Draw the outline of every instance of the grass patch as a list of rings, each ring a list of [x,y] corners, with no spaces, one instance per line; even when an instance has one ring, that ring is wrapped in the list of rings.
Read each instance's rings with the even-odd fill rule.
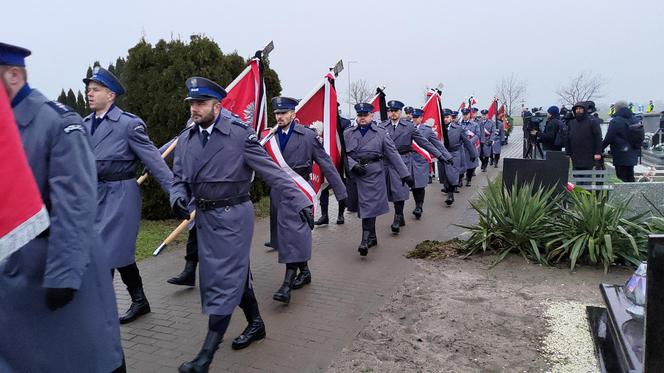
[[[151,256],[153,252],[163,241],[181,222],[175,219],[169,220],[142,220],[137,239],[136,248],[136,260],[139,261],[147,257]],[[255,215],[256,219],[264,218],[269,216],[269,210],[270,200],[268,196],[264,196],[259,202],[254,203]],[[175,241],[169,245],[169,247],[185,245],[187,240],[187,234],[183,233],[175,239]]]
[[[413,259],[442,260],[451,257],[459,256],[459,253],[463,246],[462,241],[455,237],[454,239],[442,242],[435,240],[425,240],[416,245],[415,249],[410,251],[406,254],[406,258]]]

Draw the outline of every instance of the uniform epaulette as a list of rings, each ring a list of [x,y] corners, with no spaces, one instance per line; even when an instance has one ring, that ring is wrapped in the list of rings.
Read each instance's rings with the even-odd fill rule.
[[[248,124],[245,123],[240,120],[241,119],[232,118],[231,121],[234,124],[243,127],[245,129],[249,128]]]
[[[132,118],[140,118],[136,115],[128,112],[123,111],[122,114],[128,116]]]
[[[74,110],[68,106],[59,102],[55,101],[48,101],[47,104],[52,108],[59,114],[65,114],[70,112],[74,112]]]

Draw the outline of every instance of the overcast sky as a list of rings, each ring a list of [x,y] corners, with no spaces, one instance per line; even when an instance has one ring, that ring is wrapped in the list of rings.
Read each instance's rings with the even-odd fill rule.
[[[279,73],[284,94],[300,98],[308,93],[318,79],[339,59],[345,60],[346,69],[337,80],[339,95],[347,96],[349,60],[358,61],[350,66],[351,80],[364,79],[373,86],[385,84],[389,99],[399,99],[412,106],[422,106],[424,87],[444,83],[444,106],[457,107],[466,96],[475,95],[481,108],[486,106],[502,77],[514,73],[527,82],[526,106],[546,106],[559,103],[554,91],[581,71],[602,75],[606,82],[600,102],[611,102],[620,99],[643,103],[650,99],[664,101],[664,1],[598,1],[576,0],[554,1],[513,0],[495,1],[360,1],[242,1],[168,2],[164,1],[118,0],[104,4],[90,1],[46,1],[24,0],[2,5],[0,41],[21,45],[34,51],[27,61],[31,85],[40,89],[48,96],[55,98],[63,87],[82,89],[81,79],[90,63],[97,59],[105,65],[122,56],[144,35],[149,42],[178,37],[185,40],[193,33],[205,34],[215,40],[225,52],[236,51],[247,58],[272,39],[276,46],[270,57],[272,66]]]

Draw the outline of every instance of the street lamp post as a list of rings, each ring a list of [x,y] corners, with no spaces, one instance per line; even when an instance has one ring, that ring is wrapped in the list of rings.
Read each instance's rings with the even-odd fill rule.
[[[347,61],[348,73],[348,84],[349,88],[348,95],[349,96],[348,101],[348,107],[349,113],[348,111],[348,116],[350,119],[351,113],[351,73],[350,68],[352,63],[358,63],[358,61],[354,61],[350,60],[352,61]]]

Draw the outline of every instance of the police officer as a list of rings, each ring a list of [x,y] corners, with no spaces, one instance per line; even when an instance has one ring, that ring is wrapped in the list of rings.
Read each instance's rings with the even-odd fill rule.
[[[320,192],[319,201],[321,209],[321,216],[315,223],[316,226],[329,224],[329,191],[331,187],[329,185]],[[341,225],[345,223],[344,215],[345,203],[337,199],[338,203],[338,212],[336,224]],[[347,128],[351,126],[351,122],[350,120],[339,115],[338,118],[338,124],[341,129],[341,134]],[[343,165],[337,171],[344,180],[344,168]],[[346,152],[344,148],[342,152]],[[341,145],[344,146],[343,142]]]
[[[0,372],[124,372],[116,303],[109,272],[100,268],[101,260],[97,249],[99,238],[93,227],[96,208],[96,175],[94,159],[86,131],[82,125],[80,116],[64,105],[47,99],[42,93],[28,85],[24,59],[32,52],[20,47],[0,43],[0,85],[8,94],[29,164],[51,218],[51,227],[0,263]]]
[[[146,126],[140,118],[119,108],[115,103],[116,98],[126,92],[119,80],[110,72],[96,65],[91,77],[82,80],[86,85],[88,103],[93,112],[82,121],[90,135],[97,166],[98,194],[98,206],[95,227],[104,244],[102,251],[106,259],[106,266],[112,270],[117,268],[132,300],[131,306],[120,319],[121,324],[129,323],[142,315],[150,312],[150,306],[144,293],[142,281],[135,259],[136,241],[140,224],[141,210],[141,196],[139,186],[135,180],[137,164],[142,162],[159,183],[164,191],[168,193],[172,183],[172,173],[147,135]]]
[[[468,138],[466,130],[455,119],[458,113],[454,112],[449,109],[444,109],[443,114],[444,125],[447,125],[448,141],[449,147],[447,148],[452,157],[453,162],[445,165],[441,167],[440,180],[445,186],[444,190],[447,194],[447,198],[445,202],[449,207],[454,201],[454,193],[456,188],[460,182],[462,176],[465,171],[465,167],[463,161],[463,154],[466,153],[469,155],[470,159],[474,161],[477,155],[475,147]]]
[[[366,256],[369,248],[377,245],[377,238],[375,228],[376,217],[389,212],[388,197],[388,188],[386,184],[387,170],[386,164],[390,165],[393,176],[404,182],[411,178],[409,170],[400,156],[390,136],[385,129],[372,120],[373,105],[366,103],[359,103],[354,106],[357,113],[357,125],[344,130],[344,136],[347,152],[347,159],[351,174],[348,206],[350,211],[356,211],[362,220],[362,238],[358,250],[361,256]]]
[[[272,188],[270,192],[270,206],[271,242],[279,253],[279,263],[286,263],[286,272],[282,286],[273,294],[273,299],[280,302],[289,303],[291,296],[291,289],[298,289],[311,282],[311,273],[307,263],[311,259],[312,241],[311,230],[314,226],[313,217],[310,226],[300,220],[297,211],[292,211],[287,195],[282,195],[278,189]],[[335,193],[336,198],[341,201],[345,200],[347,196],[345,186],[329,156],[318,139],[315,131],[302,125],[295,123],[295,111],[298,101],[289,97],[274,97],[271,102],[279,129],[275,133],[283,158],[290,168],[309,182],[313,162],[317,164]]]
[[[274,189],[279,190],[281,200],[300,216],[304,225],[311,215],[311,203],[286,174],[267,154],[258,141],[254,131],[234,117],[221,110],[221,101],[226,95],[226,91],[213,81],[199,77],[191,77],[186,82],[192,117],[196,124],[181,135],[175,150],[174,165],[174,182],[170,197],[173,210],[179,218],[187,218],[189,214],[188,202],[195,199],[197,213],[195,219],[197,229],[200,269],[199,277],[203,313],[209,315],[208,332],[200,352],[193,360],[180,365],[179,372],[207,372],[211,362],[228,326],[233,311],[238,304],[244,312],[248,325],[239,337],[232,342],[232,349],[246,348],[254,341],[266,337],[265,328],[253,290],[249,265],[249,256],[254,224],[254,211],[249,196],[250,185],[254,171]]]
[[[403,112],[404,110],[404,118],[406,121],[413,122],[413,114],[414,108],[410,106],[405,106]]]
[[[387,103],[389,119],[381,124],[382,128],[389,134],[409,171],[408,177],[404,178],[395,170],[393,164],[386,165],[386,182],[388,186],[388,200],[394,203],[395,210],[395,214],[391,229],[394,234],[400,233],[400,227],[405,225],[405,220],[403,212],[404,204],[409,197],[409,189],[415,186],[413,178],[412,149],[412,145],[413,141],[430,153],[433,158],[441,158],[441,153],[418,132],[412,123],[401,119],[401,111],[404,105],[401,101],[392,100]]]
[[[425,189],[429,182],[429,179],[431,163],[418,153],[413,151],[412,161],[412,165],[414,184],[412,191],[416,206],[412,213],[419,220],[423,212],[423,206],[425,195]],[[413,123],[417,131],[438,150],[441,154],[442,163],[447,163],[452,162],[452,157],[441,142],[438,139],[432,128],[422,124],[422,117],[423,113],[422,109],[415,108],[412,113],[413,119]]]
[[[480,133],[479,125],[475,122],[471,120],[470,115],[471,109],[462,109],[462,115],[461,126],[465,129],[471,143],[476,144],[479,140],[479,131]],[[465,170],[466,186],[471,186],[471,181],[476,169],[479,165],[479,160],[465,149],[464,159],[466,171]],[[460,185],[462,184],[462,180],[460,180]],[[463,174],[459,176],[462,178]]]
[[[479,126],[480,152],[481,168],[482,172],[486,172],[487,167],[489,163],[490,158],[493,165],[492,148],[492,140],[493,132],[495,127],[495,123],[488,118],[487,119],[488,110],[484,109],[480,111],[481,116],[478,122]]]

